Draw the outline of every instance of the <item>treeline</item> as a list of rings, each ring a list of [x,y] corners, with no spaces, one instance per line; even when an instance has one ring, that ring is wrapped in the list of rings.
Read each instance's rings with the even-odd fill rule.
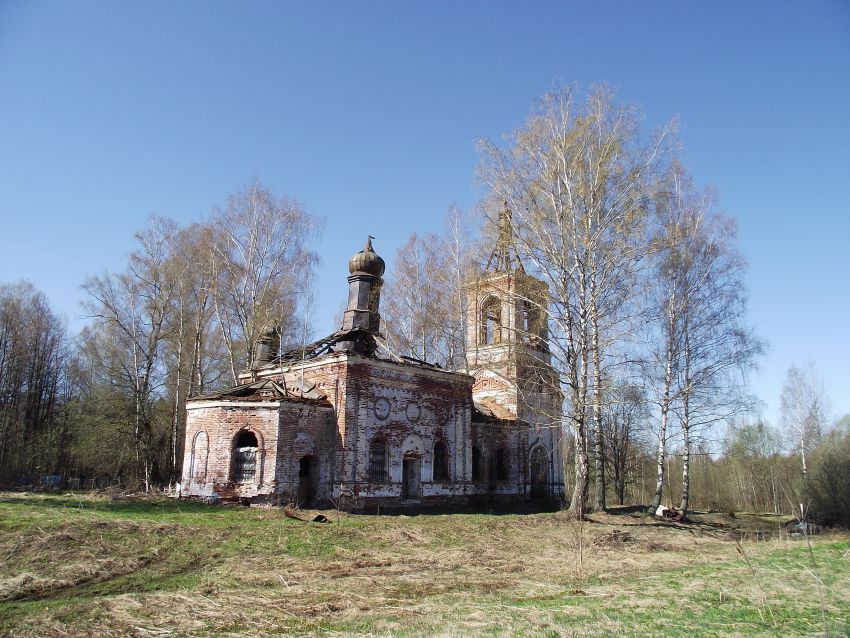
[[[168,219],[157,218],[136,235],[137,249],[128,256],[125,270],[93,276],[81,285],[87,296],[82,308],[90,323],[73,337],[42,295],[26,283],[0,286],[0,481],[7,484],[34,485],[67,481],[85,488],[117,482],[146,489],[178,479],[181,467],[186,398],[236,383],[238,372],[253,364],[253,344],[260,333],[275,331],[281,344],[296,344],[303,338],[303,319],[317,257],[308,246],[320,227],[296,200],[276,197],[257,182],[230,196],[225,207],[216,209],[207,221],[183,227]]]
[[[795,453],[792,437],[762,421],[744,421],[729,426],[720,440],[698,444],[691,455],[690,480],[690,501],[692,509],[731,512],[743,511],[801,515],[800,506],[809,515],[826,524],[850,525],[850,416],[831,424],[830,432],[810,449],[811,465],[808,478],[803,477],[799,454]],[[650,419],[641,427],[642,435],[627,450],[621,472],[616,469],[621,459],[622,441],[618,447],[606,432],[606,459],[610,504],[641,505],[652,502],[656,488],[656,462],[650,442],[656,437],[657,421]],[[683,485],[679,480],[683,467],[682,449],[674,449],[666,458],[665,485],[665,505],[677,505],[681,502]]]

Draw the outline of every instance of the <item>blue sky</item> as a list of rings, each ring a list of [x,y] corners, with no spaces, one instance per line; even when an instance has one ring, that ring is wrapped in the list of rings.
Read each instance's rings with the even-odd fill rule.
[[[470,209],[482,194],[474,179],[476,138],[498,138],[521,124],[535,99],[557,82],[613,85],[620,99],[640,105],[649,130],[678,114],[688,164],[699,183],[716,186],[723,208],[740,222],[739,247],[749,261],[750,318],[771,347],[751,385],[765,403],[765,416],[776,422],[782,382],[789,364],[814,361],[838,415],[850,412],[850,6],[847,2],[617,2],[583,3],[432,2],[428,3],[18,2],[0,2],[0,281],[32,280],[76,329],[79,325],[80,283],[91,273],[121,268],[134,234],[153,213],[188,222],[201,218],[255,176],[276,191],[298,198],[310,212],[325,219],[317,294],[318,332],[328,332],[346,293],[345,262],[371,232],[377,248],[389,261],[411,231],[438,230],[450,202]]]

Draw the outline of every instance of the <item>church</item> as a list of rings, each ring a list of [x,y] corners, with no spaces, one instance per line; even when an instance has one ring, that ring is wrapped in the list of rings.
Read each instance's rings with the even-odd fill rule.
[[[383,343],[379,310],[385,262],[373,249],[370,236],[365,247],[350,259],[348,304],[340,331],[291,352],[279,352],[271,331],[256,342],[254,366],[240,375],[240,385],[187,400],[185,451],[182,482],[182,495],[231,502],[285,504],[294,503],[304,507],[334,507],[353,512],[373,512],[385,508],[475,506],[514,502],[561,500],[564,490],[559,412],[561,399],[547,344],[546,284],[528,275],[502,237],[484,273],[466,286],[468,306],[466,323],[467,371],[449,371],[423,361],[391,355]]]

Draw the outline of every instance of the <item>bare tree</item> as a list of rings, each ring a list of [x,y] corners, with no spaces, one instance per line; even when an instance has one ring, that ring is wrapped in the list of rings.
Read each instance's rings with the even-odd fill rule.
[[[444,338],[450,292],[441,282],[444,263],[444,256],[439,238],[432,234],[420,236],[414,232],[407,243],[397,251],[392,274],[384,288],[384,328],[390,348],[397,353],[424,361],[445,361],[446,353]]]
[[[438,363],[448,369],[466,369],[466,351],[465,332],[467,316],[467,299],[465,285],[471,278],[479,248],[471,222],[460,208],[452,204],[447,212],[444,231],[441,235],[430,234],[424,235],[412,234],[406,244],[397,251],[392,272],[387,278],[383,294],[384,329],[389,347],[398,354]]]
[[[162,362],[163,349],[170,332],[169,316],[176,294],[176,283],[168,270],[171,240],[177,228],[167,220],[155,219],[149,229],[135,235],[142,247],[130,255],[127,271],[92,277],[82,286],[91,298],[82,305],[95,321],[96,337],[102,344],[97,364],[113,369],[112,378],[121,381],[131,397],[133,420],[133,437],[139,474],[147,490],[150,486],[154,450],[153,441],[153,416],[154,402],[162,388],[166,374]]]
[[[606,470],[619,505],[624,505],[627,486],[634,483],[644,457],[644,433],[649,414],[645,393],[642,388],[633,384],[620,383],[613,386],[610,391],[611,395],[606,400],[606,409],[603,424],[603,434],[605,438]]]
[[[730,420],[752,408],[756,400],[745,391],[745,375],[763,351],[764,344],[745,323],[747,297],[744,282],[744,262],[734,247],[736,228],[734,222],[716,211],[713,194],[708,191],[697,192],[681,165],[676,163],[672,169],[673,197],[671,205],[680,209],[677,214],[682,224],[678,245],[672,255],[680,284],[681,344],[681,361],[678,367],[677,392],[681,402],[678,408],[683,441],[681,510],[687,512],[690,492],[690,457],[693,434],[723,420]]]
[[[640,137],[636,109],[614,105],[612,93],[603,87],[593,91],[584,104],[577,104],[572,90],[566,89],[545,95],[524,126],[511,137],[508,150],[486,141],[481,144],[484,159],[479,173],[492,192],[494,202],[505,202],[512,212],[513,235],[524,265],[548,285],[552,352],[568,402],[557,422],[568,424],[574,433],[575,481],[569,512],[581,517],[587,507],[589,487],[588,416],[592,414],[597,460],[595,507],[605,508],[604,438],[602,434],[604,359],[612,353],[620,327],[614,319],[625,303],[629,288],[623,280],[642,255],[642,221],[646,213],[645,203],[657,179],[663,133],[647,145]]]
[[[649,311],[653,320],[647,324],[652,332],[646,358],[643,362],[645,382],[652,392],[659,416],[659,424],[657,429],[658,443],[656,458],[656,483],[652,509],[656,509],[661,505],[667,456],[668,429],[670,416],[675,402],[679,397],[678,389],[675,384],[682,358],[682,304],[683,274],[680,265],[680,247],[687,236],[688,222],[685,209],[682,205],[678,184],[678,170],[674,165],[668,172],[665,180],[667,188],[660,189],[656,196],[655,212],[656,222],[652,241],[655,263],[653,275],[656,283],[648,289]]]
[[[723,420],[729,420],[752,407],[754,399],[745,392],[745,376],[763,350],[763,344],[746,325],[746,291],[743,280],[744,262],[734,248],[735,224],[716,211],[713,194],[708,191],[697,191],[681,162],[672,162],[656,200],[656,229],[654,243],[656,260],[655,285],[652,292],[656,310],[654,345],[650,349],[648,380],[654,389],[659,413],[656,489],[653,507],[658,508],[662,499],[670,415],[677,416],[682,435],[682,482],[681,509],[687,512],[690,492],[690,461],[694,435]]]
[[[0,479],[9,480],[38,473],[55,472],[59,467],[62,448],[67,444],[67,434],[62,416],[62,389],[67,379],[67,368],[70,355],[66,330],[63,322],[52,311],[45,296],[26,281],[10,285],[0,285]]]
[[[226,374],[225,359],[221,331],[215,321],[213,302],[214,279],[213,258],[215,232],[210,225],[193,224],[174,233],[170,238],[168,265],[168,276],[174,280],[175,294],[169,318],[169,336],[164,356],[168,374],[168,383],[172,393],[171,400],[172,405],[170,447],[170,476],[179,476],[184,427],[183,419],[186,399],[218,384]]]
[[[446,213],[443,234],[441,238],[443,257],[439,278],[446,290],[447,313],[444,324],[445,366],[453,370],[465,370],[467,366],[466,338],[466,324],[468,313],[468,298],[464,286],[471,280],[482,249],[477,240],[477,233],[470,217],[465,211],[453,203]]]
[[[215,211],[213,223],[217,233],[212,259],[215,282],[213,293],[214,306],[228,354],[233,383],[238,383],[238,372],[244,363],[250,370],[253,366],[253,344],[260,333],[275,328],[281,331],[284,341],[297,341],[301,323],[298,319],[299,294],[311,285],[317,254],[306,248],[306,241],[319,232],[318,220],[304,211],[301,204],[287,197],[278,198],[256,181],[243,190],[229,195],[226,207]]]
[[[800,456],[803,478],[808,481],[808,451],[819,442],[828,419],[829,410],[828,403],[822,381],[817,374],[813,362],[804,370],[793,364],[789,367],[781,396],[781,422]]]

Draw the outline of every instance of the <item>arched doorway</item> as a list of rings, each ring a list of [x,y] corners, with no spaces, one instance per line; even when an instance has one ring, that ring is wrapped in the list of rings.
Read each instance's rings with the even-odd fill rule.
[[[298,504],[303,507],[312,503],[316,496],[319,478],[319,459],[314,455],[304,455],[299,462]]]
[[[413,500],[421,498],[421,457],[417,455],[407,455],[403,457],[402,480],[402,500]]]
[[[538,446],[532,451],[530,472],[531,480],[531,499],[544,499],[549,498],[548,471],[548,455],[544,447]]]

